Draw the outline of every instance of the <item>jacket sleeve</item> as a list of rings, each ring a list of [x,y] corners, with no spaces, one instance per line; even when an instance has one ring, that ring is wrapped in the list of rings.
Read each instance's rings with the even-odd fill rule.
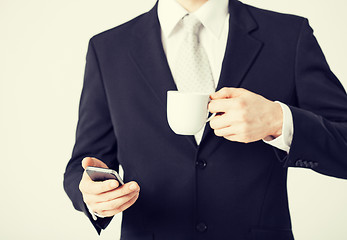
[[[297,47],[295,69],[295,91],[297,102],[295,105],[289,106],[293,117],[294,131],[293,138],[290,150],[288,154],[280,150],[276,150],[277,154],[286,167],[299,167],[310,168],[317,172],[330,176],[347,179],[347,95],[342,85],[330,69],[308,22],[305,18],[298,38]]]
[[[92,39],[90,39],[86,60],[86,64],[83,87],[80,101],[79,112],[79,117],[76,134],[76,139],[71,159],[68,163],[66,169],[64,176],[64,189],[74,205],[75,209],[82,211],[86,214],[99,234],[110,222],[112,218],[105,218],[94,221],[87,208],[83,200],[82,195],[79,189],[79,184],[84,170],[81,165],[81,162],[84,157],[95,157],[106,163],[108,167],[118,171],[119,165],[116,158],[116,142],[107,101],[107,97],[104,88],[101,70],[99,65],[96,51]]]

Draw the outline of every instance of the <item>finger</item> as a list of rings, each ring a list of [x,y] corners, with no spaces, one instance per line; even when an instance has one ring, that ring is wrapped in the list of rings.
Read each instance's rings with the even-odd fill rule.
[[[214,132],[216,136],[221,137],[232,135],[236,134],[235,133],[234,130],[235,129],[231,126],[228,127],[219,129],[215,129]]]
[[[116,189],[119,185],[118,181],[116,180],[97,181],[92,181],[86,173],[84,173],[80,184],[80,189],[83,194],[87,193],[88,194],[101,194]]]
[[[98,159],[93,157],[85,157],[82,161],[82,166],[85,170],[87,166],[92,166],[97,167],[108,168],[108,167],[105,163]]]
[[[134,192],[138,192],[140,191],[140,187],[139,186],[136,182],[132,181],[132,182],[127,183],[120,187],[111,191],[100,194],[100,196],[99,196],[102,202],[107,201],[108,201],[119,198]]]
[[[125,194],[120,193],[120,189],[114,189],[110,191],[99,194],[88,193],[84,193],[83,196],[84,201],[87,205],[92,206],[93,204],[104,203],[114,200],[118,198],[123,198],[121,197],[127,196],[131,194],[136,194],[139,192],[139,188],[135,189],[137,190],[131,191],[130,189],[130,192],[126,194]],[[122,192],[124,193],[126,191]]]
[[[132,192],[132,193],[125,195],[119,198],[114,199],[106,202],[102,202],[98,203],[95,205],[97,213],[98,212],[115,210],[117,209],[124,204],[134,197],[140,193],[136,192]]]
[[[228,136],[239,135],[243,133],[243,126],[245,125],[240,122],[234,122],[232,125],[224,128],[219,129],[215,129],[214,132],[216,136],[223,137]]]
[[[208,108],[209,112],[213,113],[217,113],[224,112],[228,111],[228,109],[232,108],[233,104],[233,103],[232,99],[220,99],[216,100],[211,100],[208,106]]]
[[[98,202],[98,195],[86,193],[83,193],[83,200],[90,209],[94,209],[96,207],[94,207]]]
[[[210,98],[213,100],[218,99],[230,98],[237,97],[243,93],[244,89],[240,88],[225,87],[220,90],[212,94],[211,94]]]
[[[104,216],[109,217],[113,216],[118,213],[125,211],[127,209],[135,203],[139,196],[138,192],[137,194],[127,202],[115,209],[108,211],[101,211],[101,214]]]
[[[224,138],[230,141],[239,142],[241,142],[241,140],[239,139],[240,138],[235,135],[226,135],[228,136],[224,136]]]
[[[136,182],[130,182],[120,187],[112,189],[111,190],[102,192],[97,194],[88,192],[84,192],[85,195],[89,194],[88,202],[105,202],[113,200],[129,194],[134,192],[138,192],[141,190]],[[89,195],[94,195],[92,196]]]
[[[228,115],[230,114],[224,114],[222,115],[217,115],[210,120],[210,124],[211,128],[217,130],[215,129],[220,129],[228,127],[232,125],[232,118]]]
[[[224,138],[230,141],[238,142],[243,143],[248,143],[256,141],[254,140],[253,140],[241,134],[236,134],[234,135],[224,136]]]

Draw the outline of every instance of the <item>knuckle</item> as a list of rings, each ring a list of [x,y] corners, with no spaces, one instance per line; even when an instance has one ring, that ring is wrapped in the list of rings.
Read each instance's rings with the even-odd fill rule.
[[[241,117],[242,121],[248,123],[249,121],[248,114],[245,112],[244,111],[241,115]]]
[[[244,108],[247,106],[247,103],[245,99],[240,98],[238,101],[238,107],[243,109]]]
[[[223,95],[227,95],[230,91],[231,90],[227,87],[223,87],[221,91],[223,94]]]
[[[224,92],[225,92],[229,90],[229,88],[228,87],[224,87],[220,90]]]

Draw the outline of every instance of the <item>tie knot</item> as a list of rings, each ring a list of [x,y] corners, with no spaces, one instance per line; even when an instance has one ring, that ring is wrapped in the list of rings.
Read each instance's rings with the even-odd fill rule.
[[[190,32],[188,33],[198,34],[200,29],[202,25],[202,24],[195,16],[191,14],[187,14],[183,19],[183,23],[185,31]]]

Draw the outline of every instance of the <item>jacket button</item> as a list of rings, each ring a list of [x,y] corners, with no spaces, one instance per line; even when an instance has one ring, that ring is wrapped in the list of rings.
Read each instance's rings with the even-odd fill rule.
[[[309,162],[308,162],[310,166],[310,168],[314,168],[317,167],[318,163],[316,162],[311,161]]]
[[[207,165],[206,161],[202,160],[200,160],[196,162],[196,166],[201,169],[204,169]]]
[[[295,166],[299,167],[303,167],[303,165],[304,165],[302,160],[297,160],[295,164]]]
[[[198,223],[196,226],[196,230],[199,232],[205,232],[207,229],[207,225],[205,223],[201,222],[202,223]]]

